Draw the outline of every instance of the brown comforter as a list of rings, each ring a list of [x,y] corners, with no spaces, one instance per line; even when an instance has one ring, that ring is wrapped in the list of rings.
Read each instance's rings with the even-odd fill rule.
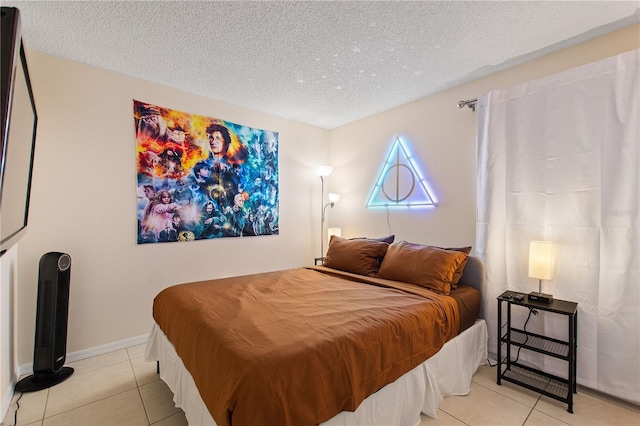
[[[154,299],[153,318],[171,342],[194,380],[204,402],[218,425],[311,425],[326,421],[343,410],[352,411],[368,396],[412,369],[434,354],[459,331],[459,319],[455,299],[413,285],[363,277],[360,283],[354,274],[331,273],[325,268],[297,269],[178,285],[165,289]]]

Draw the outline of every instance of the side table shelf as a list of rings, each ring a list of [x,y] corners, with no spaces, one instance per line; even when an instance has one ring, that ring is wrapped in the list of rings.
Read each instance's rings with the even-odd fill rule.
[[[577,389],[576,379],[577,351],[577,303],[560,300],[555,300],[549,304],[532,301],[528,301],[525,294],[521,300],[514,300],[514,296],[522,293],[507,291],[498,297],[498,334],[499,338],[497,352],[498,357],[497,374],[497,384],[501,386],[501,380],[508,381],[540,393],[568,404],[568,411],[573,414],[573,395]],[[567,316],[568,320],[568,335],[566,341],[556,339],[513,327],[511,321],[511,306],[520,306],[533,310],[544,311]],[[547,373],[538,369],[526,366],[512,359],[512,350],[524,349],[554,357],[567,362],[567,378],[558,377]],[[503,302],[507,304],[507,321],[503,322],[502,316]],[[505,355],[501,349],[505,346]]]
[[[511,327],[511,344],[539,352],[548,355],[562,358],[568,360],[569,352],[569,346],[568,342],[554,339],[517,329]],[[506,334],[503,339],[507,339]]]
[[[502,374],[502,379],[514,383],[558,400],[568,403],[569,388],[568,381],[551,375],[546,374],[538,370],[515,363],[511,363],[510,369],[505,369]],[[572,413],[572,408],[567,410]]]

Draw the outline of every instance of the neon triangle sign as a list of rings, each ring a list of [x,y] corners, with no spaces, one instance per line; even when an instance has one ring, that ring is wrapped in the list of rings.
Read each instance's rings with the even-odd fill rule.
[[[436,206],[437,202],[431,194],[427,183],[420,173],[413,158],[402,142],[400,138],[396,137],[389,152],[367,202],[367,207],[423,207]]]

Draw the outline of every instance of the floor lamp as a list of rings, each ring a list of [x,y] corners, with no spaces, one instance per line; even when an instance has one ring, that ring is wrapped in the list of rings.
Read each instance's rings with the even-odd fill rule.
[[[324,206],[324,179],[332,173],[334,167],[325,165],[315,167],[316,174],[320,177],[321,181],[321,218],[321,230],[320,239],[321,247],[320,258],[324,258],[324,247],[323,243],[324,227],[324,219],[326,206]],[[333,207],[333,205],[330,206]]]
[[[329,201],[322,209],[322,225],[324,225],[324,219],[327,212],[327,207],[333,208],[336,204],[340,198],[340,195],[329,192]],[[324,246],[322,245],[322,241],[324,238],[324,226],[320,231],[320,255],[324,257]],[[332,229],[337,229],[336,227]]]

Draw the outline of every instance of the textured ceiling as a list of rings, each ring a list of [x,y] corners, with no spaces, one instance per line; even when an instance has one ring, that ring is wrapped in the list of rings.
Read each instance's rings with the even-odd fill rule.
[[[521,1],[321,2],[301,1],[297,2],[101,1],[1,1],[2,5],[20,8],[27,48],[227,102],[325,128],[333,128],[423,97],[640,21],[640,3],[636,1]]]

